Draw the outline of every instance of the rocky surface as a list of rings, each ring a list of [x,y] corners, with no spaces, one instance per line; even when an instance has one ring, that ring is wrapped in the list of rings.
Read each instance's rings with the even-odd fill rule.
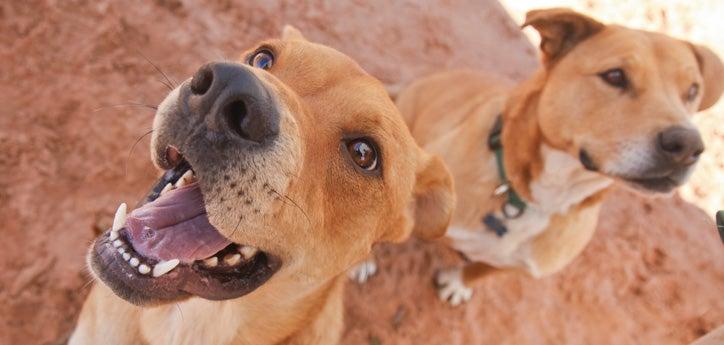
[[[66,341],[88,288],[88,277],[84,269],[84,252],[96,229],[108,228],[117,203],[138,201],[157,174],[149,160],[148,137],[153,112],[140,104],[156,105],[167,92],[153,62],[175,82],[184,79],[202,63],[214,59],[231,59],[258,39],[276,36],[284,23],[296,24],[308,38],[333,46],[357,59],[364,68],[393,87],[440,68],[469,67],[493,70],[519,80],[536,68],[535,52],[500,5],[495,1],[427,2],[423,5],[412,1],[331,2],[315,1],[302,6],[283,1],[255,2],[157,0],[152,2],[74,1],[33,1],[0,2],[0,172],[0,233],[0,344],[57,344]],[[456,255],[436,244],[415,241],[399,246],[383,245],[376,249],[382,272],[364,286],[350,285],[347,291],[345,344],[516,344],[607,343],[682,344],[724,322],[724,301],[720,298],[724,279],[724,254],[709,213],[679,198],[647,200],[620,190],[608,198],[596,236],[583,255],[561,274],[540,281],[513,274],[486,281],[466,308],[451,308],[437,301],[430,283],[433,270],[457,262]]]

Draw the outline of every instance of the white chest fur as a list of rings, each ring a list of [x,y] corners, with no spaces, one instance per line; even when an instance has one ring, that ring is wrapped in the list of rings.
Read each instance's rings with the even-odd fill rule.
[[[519,267],[528,269],[533,275],[537,275],[537,269],[530,257],[528,245],[537,235],[546,230],[553,215],[566,213],[571,207],[610,185],[612,180],[602,175],[585,170],[579,161],[567,153],[542,145],[541,150],[544,167],[538,179],[531,183],[531,192],[534,200],[530,201],[523,215],[518,218],[507,220],[497,210],[494,215],[504,221],[507,231],[503,236],[499,236],[481,224],[478,228],[470,229],[457,226],[453,222],[446,235],[452,242],[454,248],[462,252],[471,260],[484,262],[499,267]]]

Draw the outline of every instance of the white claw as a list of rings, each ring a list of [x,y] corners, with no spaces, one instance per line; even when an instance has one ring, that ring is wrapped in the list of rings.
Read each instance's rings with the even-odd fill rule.
[[[243,246],[238,249],[239,253],[243,256],[245,260],[247,260],[253,257],[258,251],[259,250],[255,247],[249,246]]]
[[[178,265],[180,261],[177,259],[171,259],[173,260],[159,262],[159,263],[154,266],[153,271],[153,277],[159,277],[167,273],[172,270]]]
[[[188,184],[192,182],[193,177],[193,173],[191,170],[187,170],[179,179],[176,183],[176,187],[178,188]]]
[[[118,208],[115,214],[112,229],[112,231],[116,231],[120,230],[124,226],[126,219],[127,210],[127,206],[126,203],[122,203]]]
[[[134,267],[138,266],[140,262],[138,258],[134,257],[132,257],[131,259],[130,257],[129,264],[133,267]]]
[[[122,244],[122,241],[118,239],[117,239],[112,242],[112,245],[117,248],[118,246],[119,248]]]
[[[140,264],[138,267],[138,269],[139,273],[144,274],[148,274],[150,271],[151,270],[150,267],[145,264]]]
[[[215,256],[213,256],[204,260],[203,259],[203,264],[209,267],[213,267],[217,266],[218,262],[218,258]]]
[[[111,231],[109,235],[109,240],[113,241],[114,240],[118,239],[119,235],[119,232],[117,231]]]
[[[125,261],[129,261],[131,257],[129,253],[125,253],[122,255]]]
[[[175,187],[170,183],[169,183],[161,190],[160,194],[162,195],[169,191],[173,189]]]
[[[241,255],[239,254],[230,254],[224,257],[224,263],[227,265],[232,266],[238,264],[241,260]]]

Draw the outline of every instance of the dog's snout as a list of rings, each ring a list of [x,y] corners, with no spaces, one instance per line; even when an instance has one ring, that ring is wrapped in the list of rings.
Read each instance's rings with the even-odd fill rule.
[[[675,163],[685,165],[689,165],[695,163],[698,159],[700,155],[704,150],[704,144],[700,135],[697,130],[678,126],[674,126],[666,129],[659,133],[657,140],[658,150],[666,157]]]
[[[211,130],[233,137],[257,143],[262,143],[276,136],[278,132],[279,122],[279,112],[274,101],[262,82],[245,66],[232,63],[210,63],[201,67],[193,76],[189,84],[190,97],[197,99],[189,102],[192,112],[204,117]]]

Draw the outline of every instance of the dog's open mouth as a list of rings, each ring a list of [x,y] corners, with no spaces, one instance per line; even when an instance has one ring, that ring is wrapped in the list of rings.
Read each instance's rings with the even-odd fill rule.
[[[143,305],[176,301],[193,295],[212,300],[220,300],[240,297],[254,290],[266,282],[281,266],[280,261],[272,255],[250,246],[229,241],[210,224],[206,212],[202,193],[193,171],[188,163],[183,160],[164,174],[139,207],[126,216],[125,205],[121,206],[116,214],[112,228],[98,237],[93,244],[89,258],[91,266],[96,275],[118,295],[132,303]]]

